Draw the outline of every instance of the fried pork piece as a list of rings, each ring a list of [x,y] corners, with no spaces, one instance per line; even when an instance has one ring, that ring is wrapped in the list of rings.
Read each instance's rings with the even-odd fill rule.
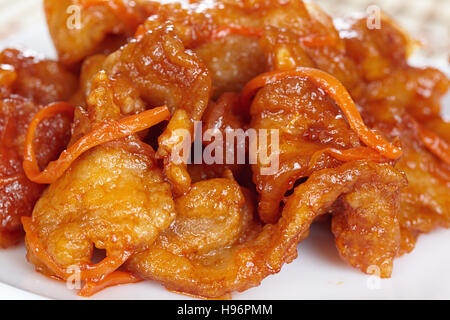
[[[193,122],[200,120],[209,100],[211,84],[211,79],[207,69],[194,53],[185,49],[181,41],[174,31],[171,23],[167,22],[161,25],[155,24],[154,28],[149,30],[107,58],[104,63],[104,68],[108,77],[116,83],[114,95],[115,99],[121,101],[122,113],[128,113],[138,111],[146,106],[156,106],[167,105],[173,116],[165,130],[159,138],[158,156],[164,158],[165,164],[165,172],[176,194],[184,194],[190,186],[190,179],[186,169],[186,163],[175,163],[172,158],[172,152],[187,134],[193,135]]]
[[[2,74],[8,74],[13,81],[7,82],[2,81],[3,75],[0,79],[2,88],[0,92],[12,94],[32,100],[35,104],[45,105],[55,101],[66,100],[70,98],[74,92],[77,86],[77,82],[76,77],[59,63],[55,61],[47,60],[41,58],[35,53],[31,51],[26,51],[22,52],[16,49],[5,49],[0,54],[0,65],[2,65]]]
[[[24,174],[22,166],[25,138],[29,122],[36,113],[42,108],[44,104],[69,98],[76,88],[76,78],[56,62],[40,59],[30,53],[23,53],[14,49],[6,49],[0,53],[0,182],[0,247],[8,247],[21,239],[22,229],[20,217],[30,215],[33,207],[41,192],[43,187],[28,180]],[[70,135],[70,119],[64,116],[58,116],[42,122],[35,135],[34,147],[40,151],[36,155],[39,165],[44,166],[58,155],[67,144]]]
[[[220,0],[212,1],[198,1],[188,4],[182,1],[166,4],[148,0],[133,1],[117,0],[100,1],[90,0],[68,0],[62,1],[46,0],[47,19],[52,36],[62,61],[71,64],[95,52],[107,52],[107,43],[113,43],[109,47],[127,42],[123,36],[131,36],[144,18],[150,16],[138,33],[145,29],[153,29],[155,24],[161,25],[168,21],[172,22],[185,47],[194,50],[207,66],[213,78],[214,98],[227,91],[239,91],[249,80],[268,69],[268,64],[284,64],[280,60],[287,61],[302,56],[309,56],[310,63],[330,72],[346,84],[353,84],[355,79],[351,60],[342,55],[343,46],[330,18],[316,6],[298,1],[271,1],[261,0],[249,2],[244,0],[234,1]],[[81,28],[69,28],[67,23],[73,22],[75,14],[65,12],[76,4],[81,9]],[[269,34],[264,36],[259,42],[265,28],[271,28]],[[112,34],[117,41],[112,41]]]
[[[447,160],[436,156],[436,150],[424,141],[420,132],[424,126],[438,134],[445,133],[448,126],[440,117],[440,100],[449,88],[450,82],[442,72],[432,68],[418,68],[407,65],[407,57],[410,50],[411,39],[387,18],[382,19],[382,29],[368,30],[364,19],[355,19],[351,18],[335,22],[345,42],[347,54],[358,65],[361,82],[359,87],[352,91],[352,95],[360,104],[364,121],[369,127],[377,129],[389,137],[399,137],[404,154],[395,167],[406,173],[409,183],[407,188],[403,189],[400,195],[400,220],[402,231],[402,253],[409,252],[414,248],[415,240],[420,233],[428,232],[438,226],[449,227],[450,206],[448,194],[450,193],[450,167]],[[449,139],[444,135],[441,139]]]
[[[44,4],[49,30],[61,61],[66,64],[73,64],[92,54],[114,51],[126,42],[126,38],[133,35],[138,25],[144,22],[146,17],[151,14],[146,11],[151,10],[144,5],[150,1],[108,0],[109,1],[88,0],[45,0]]]
[[[171,22],[160,24],[155,24],[153,29],[149,29],[142,35],[108,57],[105,61],[103,67],[109,78],[131,87],[148,106],[154,106],[167,105],[173,114],[178,109],[184,110],[190,120],[200,120],[209,100],[210,80],[207,69],[197,56],[190,51],[185,49],[182,42],[174,31]],[[131,90],[114,96],[125,99],[123,104],[132,110],[135,104],[128,105],[126,96],[134,97],[135,93]],[[130,104],[133,99],[129,99]]]
[[[254,180],[260,197],[258,211],[260,218],[267,223],[275,223],[279,217],[285,193],[292,189],[296,181],[309,176],[310,173],[316,170],[339,165],[339,161],[327,155],[322,156],[313,167],[310,167],[311,158],[316,152],[329,147],[341,149],[347,149],[361,146],[357,135],[348,125],[343,114],[331,98],[308,79],[300,77],[292,77],[267,85],[258,92],[252,103],[250,112],[252,117],[251,127],[255,129],[267,129],[269,133],[268,140],[273,138],[270,129],[278,129],[280,155],[279,156],[279,167],[274,174],[267,175],[261,174],[261,168],[267,166],[259,160],[257,164],[252,166]]]
[[[187,6],[182,6],[176,3],[160,6],[156,14],[148,19],[140,31],[153,28],[155,24],[160,25],[167,21],[172,21],[175,31],[182,41],[185,47],[193,50],[206,65],[211,73],[213,82],[213,97],[216,98],[226,91],[239,91],[251,79],[258,74],[266,70],[266,65],[263,53],[258,43],[259,37],[252,35],[232,34],[220,34],[216,37],[214,32],[236,22],[252,10],[235,7],[236,3],[232,4],[221,1],[215,1],[206,5],[206,1],[201,1]]]
[[[403,151],[403,155],[394,167],[406,173],[409,185],[400,192],[400,209],[399,216],[402,229],[402,253],[410,252],[414,247],[417,236],[421,233],[429,232],[438,227],[450,227],[450,200],[448,196],[450,189],[450,166],[431,153],[424,144],[417,131],[417,122],[402,108],[394,102],[380,100],[376,102],[366,103],[362,114],[369,126],[392,136],[399,135]]]
[[[450,86],[450,81],[442,72],[430,67],[418,68],[409,65],[407,59],[413,45],[409,36],[387,17],[383,17],[381,28],[368,30],[365,18],[359,19],[353,19],[335,20],[345,43],[347,55],[354,60],[358,68],[361,81],[360,86],[351,92],[354,98],[363,104],[377,101],[390,100],[392,106],[404,111],[423,122],[440,118],[441,98],[448,90]]]
[[[153,14],[161,13],[179,17],[185,20],[191,19],[186,10],[181,5],[182,1],[172,1],[175,3],[165,4],[150,0],[105,0],[45,0],[44,4],[49,30],[61,61],[67,64],[74,64],[93,54],[98,53],[108,54],[118,49],[126,43],[128,39],[134,35],[139,25],[145,22],[146,18]],[[191,8],[201,6],[201,0],[199,4],[184,5]],[[203,20],[204,14],[199,15]]]
[[[214,89],[213,96],[217,98],[221,94],[228,91],[239,92],[247,82],[260,73],[266,71],[266,62],[257,38],[237,35],[231,35],[224,38],[215,40],[198,47],[194,50],[200,58],[204,61],[211,73],[213,82]]]
[[[366,184],[341,197],[332,208],[332,230],[335,237],[335,243],[341,257],[351,265],[369,274],[374,272],[382,278],[391,277],[394,259],[398,254],[401,248],[401,238],[399,218],[399,190],[407,184],[406,178],[396,180],[387,183],[386,179]]]
[[[32,218],[27,231],[28,259],[42,272],[65,279],[69,276],[66,270],[69,266],[79,268],[82,272],[81,281],[98,280],[116,270],[132,253],[144,250],[150,246],[162,230],[166,229],[175,218],[175,210],[169,183],[164,182],[163,175],[155,160],[155,152],[150,146],[140,141],[135,134],[127,137],[95,147],[76,159],[62,175],[46,189],[34,208]],[[99,71],[92,81],[90,93],[87,99],[87,111],[79,107],[75,113],[73,138],[85,135],[93,128],[97,128],[109,121],[123,118],[126,107],[124,100],[115,99],[116,92],[122,89],[113,79],[109,79],[104,71]],[[92,257],[94,248],[106,250],[106,258],[99,264],[93,266]]]
[[[311,26],[302,28],[286,26],[286,28],[271,25],[267,26],[261,39],[260,44],[265,54],[270,70],[275,70],[290,69],[298,66],[318,68],[332,75],[341,81],[348,89],[354,87],[358,80],[356,66],[353,61],[346,56],[345,47],[343,40],[339,38],[338,32],[334,26],[333,22],[329,16],[317,6],[311,3],[305,3],[303,11],[305,16],[303,17],[304,21],[308,21]]]
[[[162,6],[158,9],[157,15],[150,18],[145,24],[152,24],[156,21],[172,21],[178,34],[187,48],[192,48],[205,63],[210,71],[213,79],[214,98],[227,91],[239,91],[250,80],[258,74],[282,65],[287,68],[286,61],[296,59],[298,55],[307,56],[311,66],[316,65],[333,74],[346,83],[354,83],[355,78],[352,71],[354,67],[351,60],[346,58],[343,51],[344,47],[330,18],[314,4],[306,4],[301,1],[263,1],[216,1],[211,4],[200,2],[185,9],[177,4]],[[291,38],[286,37],[287,29]]]
[[[63,268],[77,265],[81,269],[86,265],[90,264],[94,247],[106,251],[107,256],[117,256],[124,251],[137,252],[144,250],[154,241],[160,232],[169,226],[175,216],[175,211],[169,185],[164,182],[161,172],[154,162],[151,148],[137,141],[129,140],[106,144],[91,150],[75,161],[69,170],[46,190],[37,203],[33,212],[33,225],[42,244],[56,264]],[[30,250],[27,257],[41,271],[55,276],[55,270],[49,270]]]
[[[174,164],[171,159],[172,149],[177,146],[186,133],[193,135],[193,122],[200,120],[209,100],[210,95],[211,81],[207,68],[195,54],[185,49],[179,38],[173,30],[173,25],[169,22],[160,24],[154,24],[152,29],[147,30],[119,50],[108,56],[100,55],[94,55],[85,60],[82,66],[80,84],[80,88],[75,100],[79,105],[85,105],[84,101],[94,88],[94,83],[105,82],[95,91],[102,92],[102,87],[110,87],[113,101],[120,106],[120,114],[125,115],[135,114],[152,107],[167,105],[173,115],[172,119],[163,133],[159,138],[159,145],[158,156],[165,159],[165,172],[171,183],[176,194],[183,194],[190,186],[191,180],[187,172],[185,163]],[[104,118],[103,108],[97,108],[88,115],[94,117]],[[99,72],[103,73],[104,81],[97,76]],[[153,137],[157,132],[152,132]]]
[[[70,102],[74,105],[83,107],[83,109],[87,109],[87,105],[86,100],[90,93],[93,81],[98,72],[102,71],[104,62],[107,56],[103,54],[97,54],[88,57],[82,62],[79,78],[79,86],[77,91],[75,95],[71,98]]]
[[[161,234],[154,246],[145,252],[132,256],[127,263],[127,268],[141,277],[159,281],[169,289],[206,297],[219,297],[256,286],[267,276],[279,272],[283,264],[291,262],[297,255],[296,245],[307,236],[310,225],[316,217],[327,212],[336,201],[352,207],[352,214],[365,216],[367,225],[358,224],[361,229],[371,227],[363,237],[372,252],[354,259],[362,259],[353,264],[364,268],[368,264],[374,264],[382,268],[380,258],[387,265],[396,254],[399,245],[398,222],[396,218],[395,194],[404,183],[404,177],[388,165],[362,161],[346,163],[339,167],[314,172],[305,183],[299,185],[287,200],[282,216],[276,224],[259,225],[256,221],[250,222],[248,217],[252,215],[251,202],[245,202],[237,184],[232,181],[209,180],[194,184],[191,192],[176,200],[178,216],[171,228]],[[360,190],[367,190],[362,193],[380,202],[380,206],[370,208],[357,202]],[[340,236],[345,241],[350,239],[344,230]]]
[[[279,28],[268,27],[260,41],[261,46],[265,53],[267,61],[270,70],[287,70],[298,66],[318,68],[329,73],[338,79],[349,89],[355,87],[358,79],[356,66],[353,61],[346,56],[343,47],[343,43],[341,39],[326,40],[330,43],[320,43],[320,38],[316,40],[319,44],[311,44],[299,41],[299,37],[296,33],[289,29],[280,30]],[[337,31],[334,28],[329,31],[331,35]]]

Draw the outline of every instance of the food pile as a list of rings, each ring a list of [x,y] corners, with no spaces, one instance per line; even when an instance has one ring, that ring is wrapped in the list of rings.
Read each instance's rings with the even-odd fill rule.
[[[54,62],[14,49],[4,49],[0,54],[0,247],[10,247],[25,237],[28,261],[42,274],[67,281],[76,269],[83,284],[79,294],[87,297],[108,286],[146,280],[158,281],[170,290],[207,298],[228,297],[231,293],[258,286],[265,277],[280,272],[283,266],[297,258],[297,245],[308,236],[311,223],[329,223],[341,259],[365,273],[376,267],[381,277],[391,277],[394,259],[412,250],[419,235],[450,224],[450,124],[440,117],[440,101],[449,88],[450,80],[438,69],[412,67],[407,59],[416,43],[387,16],[380,15],[380,28],[370,28],[364,15],[332,19],[316,5],[298,0],[225,0],[165,3],[143,0],[44,0],[48,26],[60,59]],[[256,161],[220,161],[213,163],[174,160],[180,143],[186,135],[194,136],[199,122],[203,133],[211,130],[225,135],[233,130],[267,132],[269,141],[278,141],[276,168],[269,174],[264,173],[268,165],[247,140],[239,144],[247,160],[252,156]],[[224,147],[223,159],[230,150],[217,141],[204,139],[200,148]]]

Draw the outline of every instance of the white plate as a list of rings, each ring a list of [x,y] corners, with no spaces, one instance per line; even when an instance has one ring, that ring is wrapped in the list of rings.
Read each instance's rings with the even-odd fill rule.
[[[430,234],[421,236],[413,252],[396,259],[392,278],[381,280],[375,277],[366,275],[348,265],[339,258],[331,232],[321,225],[314,225],[310,237],[299,245],[299,258],[289,265],[285,265],[279,274],[266,278],[260,286],[241,293],[234,294],[233,299],[450,299],[450,253],[450,230],[436,230]],[[24,245],[0,251],[0,299],[77,299],[76,292],[66,288],[65,283],[49,279],[34,271],[33,266],[26,262]],[[48,36],[44,18],[40,5],[36,0],[21,0],[27,3],[26,17],[22,14],[12,36],[0,38],[0,49],[17,45],[44,53],[48,57],[55,58],[55,52]],[[110,288],[99,293],[90,299],[190,299],[185,296],[171,293],[155,282],[146,281],[141,283]],[[432,62],[448,72],[448,62]],[[0,20],[5,16],[12,15],[0,9]],[[450,115],[450,103],[446,103],[446,114]],[[6,0],[0,0],[0,8],[2,4]],[[450,102],[449,96],[446,102]]]

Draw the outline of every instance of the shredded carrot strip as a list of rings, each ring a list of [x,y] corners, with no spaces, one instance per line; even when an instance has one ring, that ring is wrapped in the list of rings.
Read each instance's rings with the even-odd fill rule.
[[[449,144],[433,132],[423,127],[416,123],[419,136],[421,140],[428,149],[435,155],[447,164],[450,164],[450,148]]]
[[[323,154],[328,154],[332,156],[336,159],[344,162],[360,160],[370,160],[376,162],[385,162],[389,160],[378,152],[373,149],[365,147],[357,147],[343,150],[332,148],[326,148],[318,151],[313,154],[310,160],[309,169],[313,168]]]
[[[74,113],[75,108],[68,103],[62,102],[51,104],[37,112],[33,118],[29,125],[25,142],[25,146],[24,157],[23,165],[25,173],[30,180],[34,182],[33,177],[37,177],[40,170],[35,156],[33,143],[34,137],[38,126],[41,121],[47,118],[53,117],[61,113],[66,113],[69,117],[73,119]]]
[[[32,217],[20,217],[26,234],[27,243],[32,253],[50,270],[55,273],[56,276],[62,279],[66,279],[72,275],[73,275],[73,271],[69,271],[57,264],[44,247],[34,229],[32,223]],[[94,265],[85,265],[80,267],[80,279],[83,281],[89,281],[100,280],[117,269],[128,259],[131,254],[129,251],[123,251],[117,256],[108,256],[100,262]]]
[[[83,280],[91,281],[90,280],[96,281],[113,272],[119,268],[122,264],[126,262],[131,255],[131,251],[123,251],[116,256],[109,256],[105,257],[102,261],[94,265],[87,265],[83,266],[81,271],[80,278]]]
[[[209,41],[217,40],[228,36],[233,34],[251,37],[263,37],[263,30],[258,28],[248,27],[250,26],[237,25],[231,24],[233,25],[224,26],[213,30]],[[335,39],[327,35],[324,36],[320,35],[307,35],[309,36],[300,37],[299,40],[303,45],[310,47],[330,46],[335,44]],[[143,33],[139,30],[139,34]]]
[[[251,105],[251,100],[258,90],[266,85],[286,78],[295,77],[307,77],[324,90],[329,95],[333,98],[346,117],[350,126],[358,135],[361,140],[368,146],[376,150],[389,159],[396,159],[401,156],[402,150],[385,140],[382,136],[371,130],[365,125],[355,104],[347,90],[339,80],[329,74],[318,69],[301,67],[290,70],[282,71],[274,71],[262,74],[251,80],[244,88],[241,94],[241,102],[242,106],[247,108]]]
[[[143,280],[127,272],[119,271],[115,271],[102,279],[98,281],[87,281],[77,295],[84,297],[89,297],[102,290],[108,287],[124,284],[128,284],[135,283],[142,281]]]
[[[92,131],[81,138],[66,150],[62,152],[58,160],[50,162],[45,170],[40,171],[37,163],[33,146],[33,141],[36,128],[41,121],[60,112],[71,112],[73,115],[73,107],[67,104],[58,103],[50,105],[37,113],[32,120],[29,126],[26,138],[23,166],[26,176],[32,181],[37,183],[48,184],[52,183],[62,176],[65,171],[69,168],[72,162],[88,150],[94,147],[107,142],[126,137],[130,135],[146,129],[170,117],[170,112],[166,106],[152,109],[117,121],[113,120],[108,121],[97,126]]]

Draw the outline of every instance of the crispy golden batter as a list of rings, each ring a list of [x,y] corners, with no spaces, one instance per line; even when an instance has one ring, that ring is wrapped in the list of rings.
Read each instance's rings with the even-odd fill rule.
[[[145,278],[157,280],[169,289],[206,297],[220,297],[235,291],[242,291],[257,285],[268,275],[279,272],[283,264],[291,262],[297,255],[297,244],[307,236],[310,225],[317,216],[325,213],[338,198],[346,203],[358,189],[372,188],[376,189],[377,201],[383,199],[384,206],[369,209],[361,207],[356,209],[354,213],[363,215],[379,213],[396,216],[395,203],[392,199],[392,191],[398,190],[404,183],[404,177],[387,165],[381,165],[368,162],[351,162],[334,169],[326,169],[313,173],[305,183],[297,187],[292,195],[288,198],[281,218],[275,225],[269,224],[262,227],[256,223],[246,223],[245,227],[235,223],[233,232],[222,238],[229,246],[216,246],[217,241],[213,230],[220,229],[221,221],[240,208],[241,221],[248,213],[241,197],[236,197],[236,191],[229,184],[239,188],[235,182],[222,183],[211,188],[218,180],[210,180],[196,184],[191,192],[181,198],[182,203],[196,201],[196,210],[203,215],[190,214],[181,218],[185,225],[188,221],[196,226],[189,229],[179,228],[178,218],[168,231],[163,233],[152,248],[131,258],[127,264],[127,268]],[[377,254],[384,253],[387,261],[396,254],[395,238],[399,239],[399,234],[389,230],[385,237],[394,243],[378,249]],[[200,235],[208,229],[209,236],[202,244],[210,249],[203,252],[185,240],[190,238],[193,234]],[[201,192],[204,187],[203,194],[215,192],[221,195],[197,201],[197,192]],[[381,220],[372,221],[372,228],[379,228],[381,233],[385,226]],[[361,264],[374,263],[381,267],[381,263],[368,257],[365,261],[359,260]],[[376,234],[372,234],[365,239],[375,241]],[[201,221],[200,217],[204,217],[205,221]],[[397,221],[396,229],[399,230]],[[213,212],[208,211],[214,208]]]
[[[347,54],[357,63],[362,81],[360,87],[351,93],[361,104],[363,118],[368,125],[393,138],[399,137],[404,154],[395,167],[407,174],[409,187],[404,188],[400,194],[400,222],[402,230],[402,253],[409,252],[414,248],[415,240],[418,234],[430,231],[438,226],[449,227],[450,206],[448,194],[450,193],[450,166],[432,154],[424,144],[417,129],[417,121],[426,125],[430,122],[429,128],[433,131],[437,127],[437,133],[441,134],[446,125],[440,116],[440,100],[450,86],[450,82],[442,72],[432,68],[417,68],[409,66],[406,60],[411,40],[390,20],[385,17],[381,30],[368,30],[364,19],[347,19],[337,23],[342,34],[346,35],[345,39]]]
[[[215,40],[196,48],[195,51],[199,58],[204,61],[211,73],[212,77],[214,92],[214,96],[216,97],[225,92],[237,92],[241,90],[245,84],[260,73],[267,69],[265,59],[257,38],[236,35],[232,35],[221,39]]]
[[[109,77],[127,84],[137,89],[140,98],[144,100],[149,108],[166,104],[173,114],[177,109],[184,109],[191,120],[199,120],[208,102],[210,82],[208,71],[201,61],[191,52],[185,49],[181,41],[173,30],[173,25],[168,22],[161,25],[155,25],[153,29],[148,29],[145,33],[116,52],[110,55],[104,62],[104,67]],[[122,95],[134,97],[128,91]]]
[[[397,183],[386,183],[387,177],[380,181],[373,181],[357,188],[353,191],[341,197],[333,209],[332,224],[332,230],[334,234],[337,248],[342,258],[354,267],[358,268],[367,273],[373,273],[375,266],[378,270],[376,274],[383,278],[392,276],[393,261],[400,251],[401,239],[399,219],[399,203],[398,198],[400,188],[406,185],[406,178],[398,178]]]
[[[340,78],[350,78],[352,69],[348,70],[350,61],[341,55],[342,47],[331,20],[321,9],[312,4],[305,4],[301,1],[271,1],[261,0],[249,2],[242,0],[236,1],[218,0],[206,5],[201,1],[188,4],[177,1],[167,4],[161,4],[155,1],[145,0],[134,1],[134,6],[128,0],[110,0],[102,2],[93,0],[68,0],[62,1],[46,0],[47,19],[51,34],[62,61],[71,64],[91,54],[105,52],[126,42],[123,36],[131,36],[136,30],[138,25],[150,16],[143,29],[153,28],[155,24],[161,25],[168,21],[172,22],[176,32],[186,47],[194,50],[207,66],[212,74],[215,98],[225,91],[239,91],[245,83],[258,74],[268,70],[263,50],[266,46],[269,63],[275,63],[274,53],[278,58],[284,52],[296,57],[300,50],[288,51],[294,48],[293,42],[282,37],[286,29],[291,30],[295,42],[303,36],[306,40],[300,51],[313,57],[313,63]],[[246,31],[215,38],[216,32],[229,26],[243,26],[252,28]],[[277,39],[261,40],[273,43],[260,46],[258,35],[268,26],[272,26]],[[69,23],[75,23],[76,15],[70,10],[75,4],[80,8],[80,28],[69,27]],[[322,46],[321,42],[330,43],[334,46]],[[319,45],[314,44],[314,38],[319,38]],[[284,42],[292,42],[285,46]]]
[[[173,163],[171,159],[172,151],[183,136],[183,132],[193,133],[193,122],[200,119],[208,103],[210,95],[211,81],[208,70],[200,60],[190,51],[186,50],[175,32],[171,23],[167,22],[160,25],[147,23],[145,32],[119,50],[105,58],[101,55],[94,56],[85,62],[82,69],[81,88],[78,99],[83,99],[83,95],[88,95],[90,91],[95,89],[90,82],[98,71],[103,70],[107,79],[114,103],[120,106],[120,113],[123,115],[139,113],[148,108],[164,105],[168,106],[174,116],[163,133],[159,138],[159,145],[158,156],[164,158],[165,164],[165,172],[176,194],[182,194],[188,190],[191,181],[184,165]],[[90,117],[104,118],[103,112],[109,112],[108,109],[97,108],[90,113]],[[102,94],[101,84],[98,93]],[[102,82],[98,79],[95,83]]]
[[[147,24],[145,33],[139,36],[137,41],[131,42],[119,51],[109,57],[105,62],[106,69],[135,84],[140,92],[140,96],[151,106],[167,104],[173,115],[167,127],[158,140],[159,144],[158,156],[164,158],[165,166],[165,173],[172,185],[174,192],[178,195],[187,192],[190,186],[190,178],[185,165],[177,163],[171,158],[175,148],[187,134],[193,135],[193,122],[200,120],[210,98],[211,80],[207,67],[190,51],[185,49],[182,42],[174,31],[171,23],[167,22],[161,25],[155,24],[153,28]]]
[[[176,215],[169,185],[163,182],[161,171],[155,165],[152,155],[152,150],[133,140],[104,145],[88,152],[78,159],[64,175],[47,189],[37,203],[33,212],[33,223],[45,248],[56,263],[63,267],[86,264],[90,262],[94,247],[106,250],[107,255],[114,255],[123,250],[140,251],[150,246],[160,232],[169,226]],[[33,257],[29,257],[30,261],[37,262]]]
[[[159,233],[170,225],[176,215],[169,183],[163,181],[163,175],[155,160],[155,153],[151,147],[140,141],[134,134],[129,137],[102,145],[90,150],[77,159],[64,174],[47,188],[33,210],[32,228],[37,234],[47,256],[45,260],[35,255],[37,251],[29,250],[28,258],[38,269],[51,275],[66,278],[66,274],[60,271],[75,266],[82,270],[90,267],[94,247],[105,250],[107,257],[117,257],[146,249],[155,240]],[[137,90],[133,87],[124,85],[112,77],[108,78],[105,71],[101,70],[93,78],[87,99],[87,111],[81,108],[75,112],[74,131],[71,143],[79,136],[85,134],[109,120],[118,120],[128,113],[132,114],[143,110],[128,110],[128,105],[139,106],[139,96],[126,96],[119,94],[126,90]],[[31,235],[27,235],[27,242],[30,246]],[[109,270],[104,276],[113,271]]]
[[[292,188],[297,180],[307,177],[312,171],[338,165],[339,161],[325,155],[310,169],[310,161],[313,154],[322,149],[329,147],[344,149],[360,146],[359,139],[355,132],[348,126],[343,115],[330,97],[322,90],[305,78],[297,77],[292,77],[268,85],[259,91],[252,103],[250,112],[252,117],[251,127],[257,129],[278,129],[280,147],[279,168],[274,174],[268,175],[261,174],[261,168],[266,166],[259,160],[257,164],[252,167],[253,173],[253,178],[260,196],[258,210],[260,218],[267,223],[275,223],[279,217],[281,204],[286,192]]]
[[[317,6],[311,3],[305,5],[300,16],[306,15],[302,18],[310,23],[300,26],[288,26],[275,24],[265,28],[265,31],[260,41],[260,44],[264,51],[266,58],[271,70],[289,69],[298,66],[318,68],[331,74],[341,81],[347,88],[351,88],[355,86],[358,79],[354,62],[345,55],[345,45],[334,26],[332,20]]]
[[[4,65],[5,69],[9,65],[15,72],[14,80],[10,85],[10,93],[18,95],[33,100],[36,104],[45,105],[52,102],[69,99],[74,92],[77,85],[75,76],[67,70],[58,62],[49,60],[41,59],[37,54],[28,51],[22,52],[16,49],[5,49],[0,54],[0,65]]]
[[[83,0],[45,0],[44,4],[49,30],[59,55],[60,60],[66,64],[72,64],[78,62],[87,56],[93,54],[107,52],[112,48],[114,50],[127,41],[125,37],[133,35],[138,25],[143,22],[148,15],[145,8],[140,4],[147,1],[113,0],[107,1]]]

